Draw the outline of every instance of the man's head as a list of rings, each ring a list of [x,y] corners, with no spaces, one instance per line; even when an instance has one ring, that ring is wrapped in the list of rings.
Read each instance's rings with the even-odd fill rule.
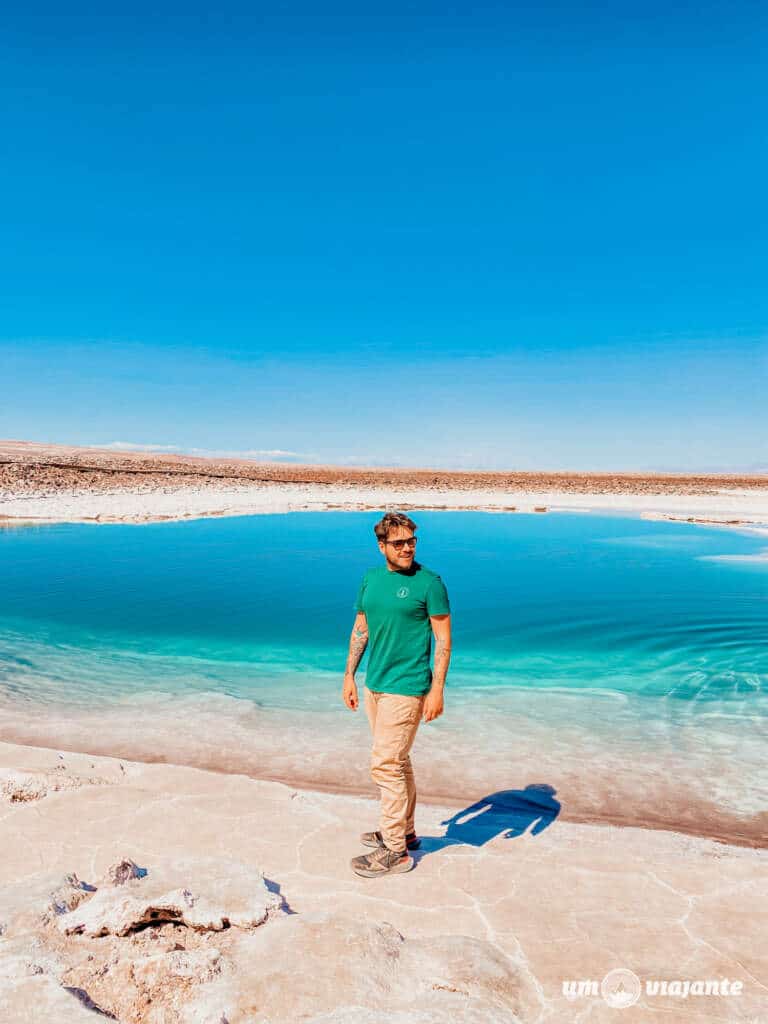
[[[391,570],[407,570],[412,567],[414,561],[416,544],[415,531],[418,526],[404,513],[389,512],[374,526],[374,530],[380,550],[384,556]]]

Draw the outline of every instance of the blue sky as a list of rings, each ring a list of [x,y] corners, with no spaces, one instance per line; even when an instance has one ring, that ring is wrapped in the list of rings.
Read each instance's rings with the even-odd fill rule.
[[[768,9],[759,3],[669,5],[645,4],[271,5],[134,5],[124,14],[100,6],[4,8],[0,20],[0,204],[0,372],[4,380],[0,436],[76,444],[136,444],[304,461],[494,468],[768,470],[768,293],[766,277],[768,146],[766,135]]]

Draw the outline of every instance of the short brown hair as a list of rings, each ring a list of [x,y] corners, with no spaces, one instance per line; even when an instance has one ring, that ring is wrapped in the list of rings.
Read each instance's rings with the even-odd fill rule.
[[[390,531],[397,528],[402,527],[410,529],[415,532],[418,526],[404,513],[396,512],[386,512],[380,521],[375,524],[374,528],[374,532],[378,541],[385,541]]]

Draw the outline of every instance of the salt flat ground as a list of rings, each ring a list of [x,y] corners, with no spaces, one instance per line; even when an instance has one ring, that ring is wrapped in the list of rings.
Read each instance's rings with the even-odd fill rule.
[[[554,822],[538,834],[494,839],[479,847],[428,842],[410,873],[374,880],[361,879],[349,871],[348,860],[361,851],[357,834],[376,825],[377,801],[165,764],[144,764],[2,743],[0,749],[1,924],[0,1017],[9,1023],[100,1019],[83,1005],[84,998],[124,1022],[251,1021],[337,1021],[394,1019],[399,1022],[476,1021],[615,1021],[617,1012],[598,996],[565,997],[564,980],[600,980],[613,968],[628,968],[641,979],[727,979],[744,983],[740,996],[649,996],[621,1012],[622,1021],[760,1021],[768,1009],[768,958],[763,940],[768,924],[768,896],[764,884],[768,853],[662,831]],[[62,928],[72,910],[51,914],[51,896],[70,873],[103,892],[108,868],[127,857],[151,874],[174,867],[191,901],[216,896],[218,875],[262,870],[275,904],[259,926],[200,931],[172,921],[117,936],[64,935]],[[424,804],[418,830],[435,837],[454,809]],[[129,883],[140,894],[144,879]],[[247,901],[248,891],[227,897]]]

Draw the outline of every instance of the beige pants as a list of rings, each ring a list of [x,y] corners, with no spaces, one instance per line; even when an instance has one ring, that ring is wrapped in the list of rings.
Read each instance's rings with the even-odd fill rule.
[[[422,715],[424,696],[405,696],[388,693],[376,693],[365,688],[365,708],[373,736],[371,759],[371,776],[380,789],[381,805],[380,831],[387,847],[398,852],[406,850],[405,835],[415,830],[414,819],[416,800],[416,789],[410,753]]]

